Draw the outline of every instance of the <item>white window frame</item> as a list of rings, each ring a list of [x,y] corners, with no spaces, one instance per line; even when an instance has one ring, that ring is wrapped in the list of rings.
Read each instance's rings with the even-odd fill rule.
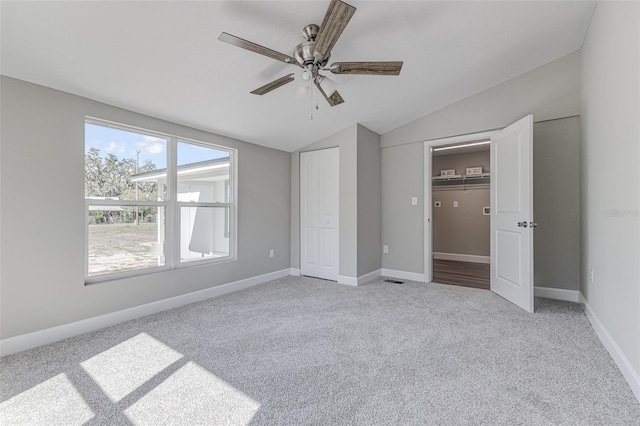
[[[223,263],[237,260],[237,190],[238,186],[237,161],[238,154],[237,149],[226,146],[146,129],[89,116],[85,116],[85,124],[91,124],[161,138],[167,141],[167,200],[157,201],[111,200],[106,199],[94,200],[85,198],[85,218],[91,205],[138,206],[153,206],[165,208],[165,237],[163,246],[165,265],[134,270],[89,276],[88,270],[89,222],[85,223],[85,249],[84,253],[85,285],[172,270],[192,267],[206,264]],[[229,181],[230,188],[228,201],[223,203],[217,202],[177,202],[177,147],[179,142],[186,143],[219,150],[229,152]],[[210,257],[199,259],[192,259],[183,262],[180,258],[180,213],[181,207],[219,207],[228,208],[229,224],[229,255],[221,257]]]

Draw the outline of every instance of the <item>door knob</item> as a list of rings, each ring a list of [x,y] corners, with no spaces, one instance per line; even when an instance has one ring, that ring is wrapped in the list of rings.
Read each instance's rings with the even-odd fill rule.
[[[538,226],[537,222],[530,222],[530,227],[534,228]]]
[[[522,221],[524,222],[519,222],[517,223],[518,227],[525,227],[525,229],[528,225],[526,221]]]

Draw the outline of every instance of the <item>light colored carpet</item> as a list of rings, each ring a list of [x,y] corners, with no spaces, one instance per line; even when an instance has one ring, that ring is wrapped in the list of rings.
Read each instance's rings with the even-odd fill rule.
[[[530,315],[487,290],[411,282],[400,285],[376,281],[357,288],[305,277],[288,277],[239,292],[132,321],[89,334],[3,358],[0,365],[0,424],[115,425],[119,424],[370,425],[478,424],[527,425],[640,425],[640,405],[591,328],[579,305],[543,299],[536,300],[536,313]]]

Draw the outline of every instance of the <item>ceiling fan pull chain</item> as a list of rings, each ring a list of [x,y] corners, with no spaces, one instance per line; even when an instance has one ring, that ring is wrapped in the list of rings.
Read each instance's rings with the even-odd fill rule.
[[[314,94],[310,84],[309,87],[309,92],[310,106],[310,110],[311,120],[313,120],[313,112]]]

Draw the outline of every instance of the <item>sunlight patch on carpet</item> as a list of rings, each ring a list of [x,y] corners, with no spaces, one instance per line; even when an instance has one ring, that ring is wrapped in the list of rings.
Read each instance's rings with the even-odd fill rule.
[[[125,414],[133,424],[139,425],[146,424],[152,425],[165,423],[169,417],[173,424],[223,424],[248,425],[260,408],[260,404],[242,392],[193,362],[189,362],[182,367],[126,410]]]
[[[65,373],[53,377],[5,401],[0,404],[0,423],[6,425],[63,425],[68,426],[81,425],[94,417],[94,413],[85,402]]]
[[[178,360],[184,356],[145,333],[141,333],[81,363],[82,368],[100,387],[113,402],[117,402]]]

